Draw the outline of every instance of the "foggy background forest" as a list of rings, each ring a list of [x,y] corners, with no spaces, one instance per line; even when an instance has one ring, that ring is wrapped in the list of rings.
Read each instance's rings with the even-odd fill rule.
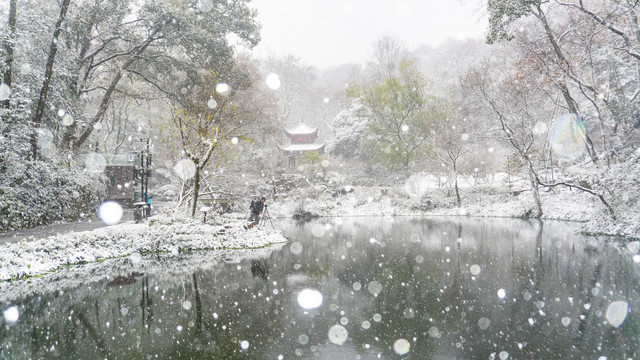
[[[438,46],[407,47],[401,39],[388,34],[371,44],[367,64],[345,63],[319,70],[293,55],[276,54],[258,58],[249,51],[260,42],[260,26],[250,1],[68,0],[51,1],[11,0],[2,3],[0,113],[0,230],[5,231],[65,220],[93,217],[99,204],[107,199],[108,166],[146,150],[153,155],[148,189],[154,200],[172,201],[193,217],[200,198],[230,198],[235,210],[244,211],[249,198],[264,194],[274,201],[296,203],[292,211],[305,211],[305,199],[344,193],[354,186],[396,188],[397,202],[419,210],[461,207],[524,193],[531,205],[522,215],[535,218],[545,215],[543,195],[552,198],[556,192],[569,191],[596,199],[610,220],[639,227],[640,216],[631,209],[637,208],[640,153],[637,149],[640,125],[639,100],[640,31],[637,2],[625,0],[588,1],[568,0],[497,0],[483,6],[490,21],[485,40],[449,40]],[[293,166],[278,147],[288,144],[283,132],[301,123],[320,129],[318,143],[325,143],[324,153],[303,153]],[[135,180],[110,185],[136,188]]]

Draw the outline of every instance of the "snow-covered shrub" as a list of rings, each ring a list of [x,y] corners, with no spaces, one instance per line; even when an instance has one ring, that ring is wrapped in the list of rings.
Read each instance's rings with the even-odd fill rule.
[[[179,188],[178,185],[174,184],[168,184],[160,187],[156,192],[158,195],[160,199],[167,201],[175,200],[176,199],[179,192]]]
[[[608,169],[603,170],[600,174],[594,175],[590,181],[596,184],[600,187],[606,189],[604,196],[615,211],[615,219],[605,214],[599,221],[593,221],[589,226],[589,231],[596,233],[603,233],[628,236],[636,238],[640,238],[640,148],[629,155],[620,163],[613,165]]]
[[[335,156],[342,156],[346,158],[350,158],[357,157],[360,153],[360,146],[362,139],[366,136],[368,120],[368,111],[358,100],[354,100],[348,109],[342,111],[333,119],[333,136],[327,140],[327,152]]]
[[[326,178],[327,182],[327,185],[332,186],[339,186],[343,184],[344,182],[344,176],[343,176],[339,173],[335,171],[329,171],[327,174]]]
[[[63,220],[71,220],[94,215],[103,197],[104,190],[103,177],[80,170],[58,165],[45,161],[18,161],[12,158],[0,178],[0,212],[3,216],[0,221],[0,231],[6,231],[37,226]]]
[[[441,189],[435,189],[426,192],[423,196],[422,195],[418,209],[422,211],[426,211],[433,210],[439,208],[449,208],[456,207],[456,201],[455,196],[451,196],[447,194],[445,190]]]

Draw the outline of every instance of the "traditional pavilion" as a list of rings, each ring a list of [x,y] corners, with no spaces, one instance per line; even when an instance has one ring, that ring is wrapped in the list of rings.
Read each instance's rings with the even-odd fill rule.
[[[314,143],[318,136],[318,127],[312,128],[301,122],[300,124],[291,129],[284,129],[285,134],[289,140],[289,144],[284,146],[278,146],[285,154],[289,156],[289,166],[295,166],[296,157],[304,153],[313,151],[323,155],[325,142],[318,144]]]

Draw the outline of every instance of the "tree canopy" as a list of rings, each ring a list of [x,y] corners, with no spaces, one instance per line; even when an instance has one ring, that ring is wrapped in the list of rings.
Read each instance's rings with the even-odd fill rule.
[[[443,114],[443,108],[440,99],[435,95],[428,92],[429,83],[421,74],[412,60],[401,63],[396,74],[377,82],[364,85],[354,85],[349,88],[348,93],[352,98],[357,98],[367,109],[370,115],[367,125],[368,133],[362,145],[372,158],[391,169],[408,169],[411,162],[429,153],[428,139],[433,122],[437,121]]]

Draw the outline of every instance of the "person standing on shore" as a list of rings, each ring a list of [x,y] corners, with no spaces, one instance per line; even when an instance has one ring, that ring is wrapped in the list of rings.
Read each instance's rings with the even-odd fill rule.
[[[265,197],[261,197],[259,201],[252,201],[250,207],[251,212],[248,221],[252,223],[250,226],[254,226],[258,224],[264,208],[266,199]]]

